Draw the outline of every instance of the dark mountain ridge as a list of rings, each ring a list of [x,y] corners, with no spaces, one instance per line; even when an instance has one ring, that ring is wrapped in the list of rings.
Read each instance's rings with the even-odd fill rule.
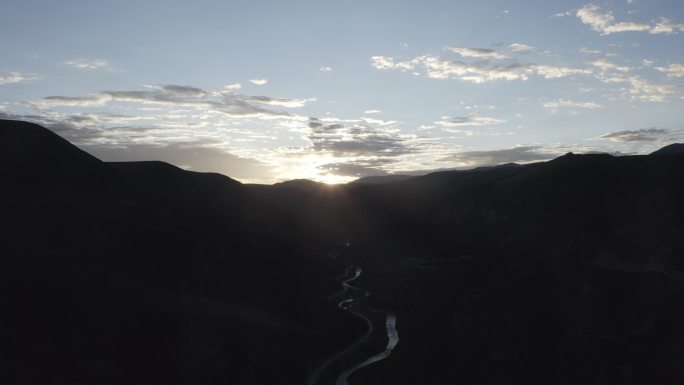
[[[683,380],[684,344],[679,328],[684,319],[684,158],[683,154],[614,157],[606,154],[566,155],[547,162],[463,171],[440,172],[389,183],[329,186],[303,180],[273,185],[244,185],[222,175],[189,172],[161,162],[104,163],[92,157],[42,127],[21,122],[0,120],[0,175],[7,181],[0,194],[9,229],[2,233],[4,267],[0,275],[4,316],[0,323],[4,383],[87,383],[192,384],[201,383],[302,384],[321,361],[363,333],[363,324],[324,299],[339,288],[336,278],[351,263],[365,268],[362,285],[372,292],[368,306],[395,311],[401,340],[391,356],[350,376],[351,384],[556,383],[609,384],[678,383]]]

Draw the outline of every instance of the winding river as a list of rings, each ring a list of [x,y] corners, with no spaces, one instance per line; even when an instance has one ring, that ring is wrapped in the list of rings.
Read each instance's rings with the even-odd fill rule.
[[[316,369],[312,374],[307,385],[318,385],[324,372],[330,370],[336,362],[351,353],[363,347],[364,344],[368,343],[369,339],[375,330],[373,323],[364,313],[372,312],[372,310],[355,309],[354,305],[370,296],[370,292],[350,284],[359,277],[363,271],[361,267],[355,266],[349,266],[346,271],[344,277],[347,277],[341,283],[342,289],[338,292],[328,297],[329,300],[342,297],[343,299],[338,302],[337,306],[342,309],[347,311],[365,321],[367,325],[367,330],[362,336],[347,347],[331,356]],[[364,367],[389,357],[399,341],[399,336],[396,327],[396,314],[388,312],[385,315],[385,326],[388,344],[384,350],[342,371],[336,378],[335,385],[348,385],[348,378],[355,372]],[[353,270],[353,275],[349,276]]]

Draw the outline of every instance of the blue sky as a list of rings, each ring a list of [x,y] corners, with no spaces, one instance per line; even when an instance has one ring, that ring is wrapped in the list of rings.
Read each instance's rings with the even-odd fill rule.
[[[491,164],[545,160],[567,152],[647,153],[668,143],[684,141],[684,4],[680,1],[618,0],[592,3],[581,1],[372,1],[162,1],[51,1],[3,1],[0,16],[0,115],[33,121],[48,127],[105,161],[161,159],[190,170],[220,172],[242,181],[264,183],[299,178],[341,183],[361,176],[473,167]]]

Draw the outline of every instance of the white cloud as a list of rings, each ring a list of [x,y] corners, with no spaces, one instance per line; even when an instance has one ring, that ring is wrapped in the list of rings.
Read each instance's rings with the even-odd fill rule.
[[[473,48],[457,47],[445,47],[445,50],[447,50],[457,54],[463,57],[472,58],[487,59],[500,60],[506,58],[506,56],[495,51],[491,49]]]
[[[380,56],[371,56],[371,65],[377,69],[386,70],[390,69],[404,71],[411,71],[415,74],[420,75],[419,70],[423,69],[426,76],[436,79],[458,79],[475,83],[483,83],[498,80],[526,80],[533,75],[537,75],[547,79],[555,79],[580,74],[592,74],[591,70],[566,67],[561,67],[523,63],[506,63],[496,64],[479,62],[475,63],[467,63],[448,60],[432,55],[424,55],[409,60],[398,62],[391,58]]]
[[[658,71],[667,73],[668,78],[669,77],[674,77],[678,78],[680,77],[684,77],[684,64],[670,64],[669,66],[665,67],[655,67]]]
[[[558,18],[563,17],[573,16],[573,12],[571,11],[564,11],[566,12],[561,12],[551,15],[552,19],[554,17]]]
[[[602,108],[602,105],[594,102],[582,102],[570,100],[558,99],[560,100],[543,103],[543,107],[550,111],[548,112],[554,113],[558,112],[562,108],[572,108],[591,109],[595,109]]]
[[[589,75],[593,73],[591,70],[568,67],[563,67],[540,65],[535,65],[532,67],[538,75],[542,76],[547,79],[554,79],[561,78],[574,75]]]
[[[614,73],[610,75],[601,75],[596,77],[603,82],[610,84],[624,84],[627,86],[620,89],[623,98],[633,100],[648,102],[663,102],[673,95],[677,94],[678,89],[676,86],[668,84],[654,84],[645,79],[638,76],[625,76],[621,74]]]
[[[63,63],[77,69],[88,70],[102,69],[106,69],[110,67],[110,65],[108,61],[104,59],[95,59],[78,58],[74,59],[68,60]]]
[[[628,22],[615,22],[615,18],[611,12],[603,13],[601,12],[600,7],[594,4],[587,4],[578,10],[576,15],[584,24],[588,25],[594,30],[604,35],[622,32],[632,32],[647,31],[651,30],[651,26],[647,24]]]
[[[374,114],[381,113],[381,111],[379,110],[374,109],[372,110],[368,110],[364,111],[364,114]]]
[[[605,59],[599,59],[590,63],[592,64],[592,65],[604,71],[609,70],[616,70],[622,72],[627,72],[631,71],[631,68],[626,66],[619,66],[613,63],[612,63]]]
[[[263,104],[274,106],[284,107],[291,108],[301,107],[305,105],[309,102],[316,101],[316,98],[302,99],[276,98],[264,96],[253,96],[248,98],[248,100]]]
[[[652,34],[671,34],[684,32],[684,24],[675,23],[664,17],[654,25],[642,23],[628,22],[615,22],[615,18],[611,12],[602,13],[600,7],[594,4],[587,4],[578,10],[576,15],[584,24],[589,25],[592,29],[605,35],[622,32],[648,32]]]
[[[532,52],[534,51],[534,47],[524,44],[518,43],[514,43],[509,46],[512,52],[521,53],[527,53]]]
[[[650,31],[651,34],[672,34],[680,32],[684,32],[684,24],[674,23],[668,19],[663,17]]]
[[[319,69],[319,71],[324,72],[329,72],[333,70],[334,69],[328,66],[321,66]]]
[[[226,89],[231,90],[240,90],[242,87],[243,86],[239,83],[232,83],[234,84],[229,84],[223,87]]]
[[[249,82],[255,85],[260,85],[258,86],[264,85],[268,83],[268,80],[266,79],[253,79],[249,80]]]
[[[27,81],[35,79],[35,77],[33,76],[22,74],[18,72],[12,72],[5,75],[0,75],[0,85],[21,83]]]

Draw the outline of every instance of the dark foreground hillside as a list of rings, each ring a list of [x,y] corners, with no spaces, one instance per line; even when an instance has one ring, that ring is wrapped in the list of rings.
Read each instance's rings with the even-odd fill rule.
[[[400,341],[391,356],[352,374],[350,384],[684,384],[684,200],[684,154],[675,145],[648,156],[566,155],[549,162],[460,172],[442,172],[419,177],[331,187],[307,181],[293,181],[272,186],[244,185],[222,175],[187,172],[161,162],[102,163],[42,127],[23,122],[0,121],[0,199],[3,215],[0,320],[2,383],[99,384],[304,384],[317,364],[364,333],[364,324],[325,299],[338,289],[339,275],[351,264],[364,267],[361,285],[373,294],[368,299],[373,308],[395,311]]]

